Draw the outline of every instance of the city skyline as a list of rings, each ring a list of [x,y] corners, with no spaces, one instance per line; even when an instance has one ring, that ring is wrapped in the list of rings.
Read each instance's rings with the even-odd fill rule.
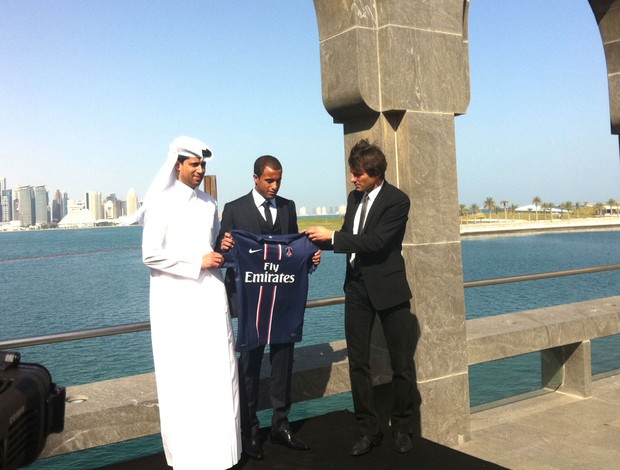
[[[252,189],[252,164],[258,155],[273,154],[283,162],[284,172],[281,194],[296,201],[297,207],[338,206],[352,187],[347,183],[342,126],[334,123],[322,105],[318,31],[312,2],[297,4],[281,0],[238,7],[235,2],[205,2],[178,6],[155,0],[145,9],[131,2],[112,1],[81,8],[73,2],[61,1],[50,4],[28,1],[0,3],[0,172],[14,184],[44,184],[80,197],[90,189],[124,196],[131,186],[142,197],[166,155],[169,141],[182,134],[199,137],[213,147],[214,159],[207,164],[207,173],[218,176],[218,193],[221,204],[236,198]],[[471,99],[466,114],[455,119],[459,203],[482,203],[488,196],[528,204],[534,196],[558,203],[566,199],[596,201],[620,198],[620,166],[618,162],[618,137],[610,134],[607,75],[602,42],[589,4],[580,0],[506,1],[477,0],[470,4],[468,22],[471,86]],[[209,28],[186,28],[201,18]],[[184,34],[164,34],[175,29]]]
[[[138,196],[133,188],[128,189],[125,199],[119,198],[115,193],[111,193],[106,196],[101,191],[86,191],[82,198],[70,197],[68,191],[52,190],[47,189],[47,185],[19,185],[9,188],[6,178],[0,176],[0,223],[19,222],[20,227],[38,226],[66,222],[71,225],[89,223],[96,221],[120,221],[121,216],[130,216],[135,213],[141,204]],[[344,214],[345,204],[337,206],[320,206],[309,208],[302,206],[297,208],[299,216],[314,215],[331,215]],[[72,216],[66,220],[64,216]],[[55,194],[50,198],[51,192]],[[78,218],[82,219],[79,223]]]
[[[581,200],[569,197],[554,201],[547,201],[535,194],[528,198],[520,199],[516,201],[489,195],[479,201],[471,201],[467,202],[459,201],[459,204],[469,207],[473,205],[478,205],[481,209],[485,209],[485,203],[489,198],[493,200],[497,207],[501,208],[512,205],[517,206],[524,206],[531,205],[535,199],[540,198],[539,205],[552,203],[556,208],[567,202],[582,204],[593,204],[601,203],[606,204],[611,200],[620,201],[613,196],[601,199],[593,200],[585,199]],[[122,201],[127,202],[130,198],[131,193],[137,196],[137,204],[136,209],[142,202],[140,195],[136,193],[134,188],[129,188],[127,192],[121,197],[116,193],[108,193],[106,196],[106,191],[86,191],[82,198],[76,197],[72,197],[68,191],[63,191],[59,189],[47,189],[48,192],[59,192],[67,196],[67,199],[79,202],[87,202],[89,192],[95,192],[100,193],[103,198],[106,199],[114,196]],[[335,214],[345,206],[344,201],[339,204],[333,205],[326,204],[315,206],[297,206],[298,215],[316,215]],[[0,191],[4,188],[2,185],[3,181],[7,188],[14,190],[20,187],[47,187],[47,184],[39,185],[16,185],[11,188],[7,182],[7,178],[0,176]],[[223,210],[223,204],[228,201],[219,201],[219,211]],[[52,200],[50,197],[50,210]],[[200,189],[204,189],[202,183]]]

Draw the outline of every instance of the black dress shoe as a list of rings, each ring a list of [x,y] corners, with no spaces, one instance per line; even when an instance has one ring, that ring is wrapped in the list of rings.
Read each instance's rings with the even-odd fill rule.
[[[296,450],[309,450],[309,446],[302,440],[293,435],[290,429],[285,428],[275,432],[272,429],[270,436],[271,441],[281,444],[291,449]]]
[[[360,438],[353,447],[351,451],[351,455],[356,456],[360,456],[370,452],[372,448],[380,445],[382,441],[383,435],[380,431],[378,434],[372,436],[364,435],[360,437]]]
[[[244,443],[242,448],[243,452],[250,458],[254,460],[264,460],[264,455],[263,450],[260,442],[258,438],[252,438],[250,442]]]
[[[403,453],[409,452],[413,447],[410,435],[404,432],[395,431],[393,434],[395,448],[398,452]]]

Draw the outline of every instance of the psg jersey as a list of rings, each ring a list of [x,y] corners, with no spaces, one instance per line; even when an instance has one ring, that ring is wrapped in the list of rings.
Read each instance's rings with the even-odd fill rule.
[[[237,293],[238,329],[236,347],[237,351],[247,351],[266,344],[297,342],[302,340],[303,321],[308,290],[308,274],[313,271],[312,257],[318,249],[303,233],[287,235],[252,234],[241,230],[231,230],[235,243],[234,249],[225,254],[225,267],[234,269]]]

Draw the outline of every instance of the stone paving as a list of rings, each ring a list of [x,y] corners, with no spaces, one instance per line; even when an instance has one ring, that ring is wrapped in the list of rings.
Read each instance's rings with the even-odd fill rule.
[[[620,374],[593,381],[591,397],[585,399],[558,393],[551,393],[471,414],[471,440],[452,448],[511,469],[537,470],[596,469],[620,469]]]

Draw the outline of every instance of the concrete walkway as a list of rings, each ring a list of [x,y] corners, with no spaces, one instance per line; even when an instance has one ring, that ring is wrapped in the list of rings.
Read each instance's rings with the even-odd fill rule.
[[[620,469],[620,374],[592,382],[592,397],[584,399],[557,393],[552,393],[475,413],[471,417],[472,440],[453,448],[454,449],[493,463],[512,469],[542,470],[593,469]]]

